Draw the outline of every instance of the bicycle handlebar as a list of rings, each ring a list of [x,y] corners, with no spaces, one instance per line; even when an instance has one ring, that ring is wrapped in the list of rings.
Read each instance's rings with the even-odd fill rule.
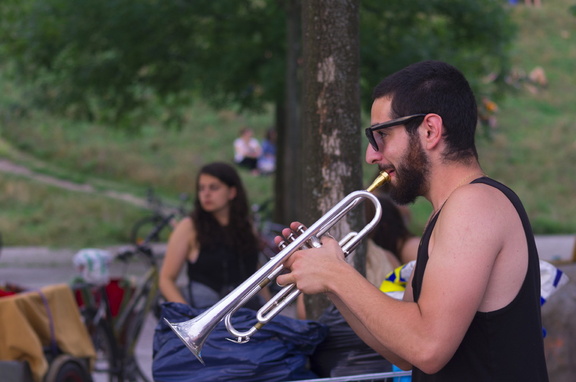
[[[135,243],[133,248],[126,249],[116,254],[115,258],[120,261],[125,262],[129,261],[132,257],[138,254],[144,255],[150,262],[155,262],[153,252],[150,246],[150,244],[159,233],[168,225],[169,225],[176,215],[176,213],[170,213],[161,220],[154,228],[144,239],[141,243]]]

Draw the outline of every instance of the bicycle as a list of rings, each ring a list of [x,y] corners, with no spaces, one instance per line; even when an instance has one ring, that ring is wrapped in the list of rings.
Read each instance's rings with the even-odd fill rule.
[[[137,244],[143,241],[143,237],[154,230],[154,228],[163,223],[168,216],[173,216],[166,227],[174,227],[178,219],[187,215],[188,209],[189,195],[185,193],[179,194],[179,205],[171,205],[162,201],[157,195],[153,188],[147,189],[147,201],[151,214],[145,216],[134,223],[130,233],[130,243]],[[149,238],[149,241],[157,243],[167,241],[167,231],[163,229],[156,232],[154,236]]]
[[[135,288],[127,287],[117,281],[96,287],[92,284],[80,283],[73,284],[73,288],[79,291],[84,303],[81,308],[81,313],[96,350],[97,356],[94,369],[94,373],[107,373],[109,382],[140,381],[149,381],[138,365],[135,352],[136,345],[148,314],[155,311],[160,304],[158,283],[159,271],[155,255],[150,245],[160,232],[166,228],[174,218],[174,213],[170,213],[157,223],[141,243],[133,244],[133,247],[120,252],[115,256],[115,260],[123,262],[126,266],[137,257],[145,261],[146,271]],[[111,303],[109,291],[111,284],[121,288],[124,294],[120,306]]]
[[[148,204],[151,214],[139,219],[132,227],[130,237],[130,242],[136,246],[144,242],[149,243],[166,243],[171,230],[177,223],[180,219],[188,214],[188,208],[189,196],[186,192],[179,195],[179,205],[174,205],[164,202],[155,192],[153,188],[147,189],[147,198]],[[161,312],[161,305],[164,299],[159,293],[153,307],[153,312],[155,317],[159,320]]]

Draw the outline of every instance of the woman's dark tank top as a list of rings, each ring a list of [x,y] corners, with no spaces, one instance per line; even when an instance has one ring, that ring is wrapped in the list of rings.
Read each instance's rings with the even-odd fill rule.
[[[526,236],[528,248],[528,267],[526,276],[519,292],[512,302],[505,307],[492,312],[477,312],[462,342],[453,357],[441,371],[432,375],[426,374],[414,367],[412,381],[447,381],[520,382],[529,381],[533,382],[548,381],[543,342],[543,335],[540,310],[540,278],[539,261],[533,233],[526,213],[519,198],[512,190],[500,183],[487,177],[475,179],[472,183],[484,183],[496,188],[505,194],[514,206],[520,216]],[[423,235],[418,253],[412,286],[414,295],[414,301],[418,302],[428,258],[428,247],[431,235],[438,218],[440,211],[431,220]]]
[[[241,283],[256,271],[257,261],[257,254],[243,254],[243,257],[223,241],[206,248],[201,248],[197,261],[194,263],[187,261],[187,271],[189,282],[194,281],[199,282],[211,288],[221,296],[225,295]]]

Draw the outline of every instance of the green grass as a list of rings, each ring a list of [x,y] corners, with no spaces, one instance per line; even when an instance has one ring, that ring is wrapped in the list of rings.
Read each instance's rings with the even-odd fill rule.
[[[240,116],[232,112],[215,112],[200,105],[190,108],[190,122],[182,131],[166,130],[156,126],[144,126],[138,136],[100,126],[63,120],[37,111],[27,111],[25,118],[8,114],[11,110],[1,109],[3,123],[0,130],[0,158],[7,158],[36,172],[78,183],[88,183],[98,191],[111,190],[131,193],[144,199],[150,186],[168,203],[177,204],[178,194],[192,192],[198,168],[205,163],[216,160],[231,161],[233,155],[232,142],[241,126],[250,125],[260,137],[268,127],[269,115],[250,115]],[[66,191],[18,176],[1,174],[0,226],[5,246],[44,245],[58,247],[80,247],[126,243],[132,223],[146,214],[145,210],[102,196]],[[262,203],[271,197],[273,177],[255,177],[244,171],[240,171],[249,193],[251,203]],[[25,200],[16,200],[17,195],[35,195]],[[16,193],[7,191],[13,188],[20,190]]]
[[[203,164],[215,160],[232,161],[232,143],[242,125],[252,127],[260,138],[272,123],[272,112],[240,115],[230,110],[214,111],[200,103],[190,105],[183,130],[167,130],[153,123],[142,127],[139,134],[135,135],[101,126],[58,118],[27,107],[26,97],[15,84],[3,79],[0,69],[0,158],[7,158],[41,173],[80,183],[89,183],[98,190],[112,189],[144,197],[147,187],[154,187],[162,197],[174,203],[181,192],[192,192],[197,169]],[[482,166],[487,174],[510,185],[522,197],[537,233],[576,233],[576,207],[573,201],[576,188],[576,131],[573,124],[576,119],[573,66],[576,61],[576,18],[566,11],[573,2],[566,0],[554,2],[545,2],[542,9],[529,8],[519,5],[514,8],[514,16],[518,22],[520,33],[513,49],[512,60],[515,72],[528,73],[538,65],[545,70],[549,83],[534,93],[521,84],[499,104],[498,127],[492,131],[490,139],[479,137],[478,144]],[[146,212],[141,209],[101,195],[66,191],[15,175],[0,174],[0,231],[6,245],[46,245],[56,247],[71,247],[100,246],[126,242],[131,225]],[[272,197],[272,177],[253,177],[241,171],[252,203],[260,203]],[[411,208],[413,217],[412,230],[420,233],[431,210],[426,201],[420,200]],[[375,169],[365,166],[367,179],[374,175]]]
[[[567,12],[570,1],[546,2],[541,9],[516,6],[515,15],[520,27],[519,38],[512,53],[515,71],[528,73],[536,67],[544,68],[548,81],[548,86],[535,88],[520,86],[515,94],[507,97],[501,105],[498,117],[499,125],[492,141],[480,141],[480,153],[483,165],[488,174],[504,181],[520,195],[526,206],[535,230],[539,233],[576,233],[576,208],[573,201],[576,188],[576,131],[573,124],[576,118],[573,68],[576,61],[576,18]]]
[[[0,220],[0,229],[5,246],[44,246],[78,248],[90,246],[101,246],[128,242],[130,227],[125,222],[134,221],[142,215],[142,209],[130,205],[107,197],[86,193],[65,191],[56,187],[33,181],[25,180],[18,176],[3,174],[0,178],[0,206],[2,213]]]

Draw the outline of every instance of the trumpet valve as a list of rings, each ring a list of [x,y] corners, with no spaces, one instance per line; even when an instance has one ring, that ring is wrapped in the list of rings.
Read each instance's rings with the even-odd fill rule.
[[[322,246],[319,238],[315,236],[312,236],[307,242],[308,247],[311,248],[319,248]]]
[[[289,234],[286,238],[286,240],[290,243],[296,240],[297,237],[293,232]]]

